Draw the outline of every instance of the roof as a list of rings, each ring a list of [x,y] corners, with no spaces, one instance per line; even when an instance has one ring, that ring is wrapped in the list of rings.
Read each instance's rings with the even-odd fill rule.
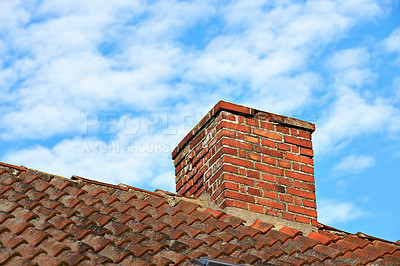
[[[124,185],[112,185],[75,176],[69,179],[21,167],[0,163],[0,264],[21,265],[27,264],[50,265],[94,265],[108,263],[114,263],[124,265],[191,265],[194,259],[206,258],[235,263],[260,265],[289,264],[300,265],[305,264],[350,265],[373,263],[380,265],[400,264],[400,244],[375,238],[361,233],[351,234],[320,224],[318,232],[313,232],[306,236],[299,231],[286,226],[278,230],[273,225],[257,220],[249,225],[246,221],[208,206],[201,200],[197,200],[162,191],[151,192]]]

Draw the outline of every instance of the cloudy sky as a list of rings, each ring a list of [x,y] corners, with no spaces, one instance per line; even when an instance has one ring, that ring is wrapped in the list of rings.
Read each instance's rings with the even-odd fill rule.
[[[214,1],[135,0],[95,1],[62,0],[0,1],[0,160],[69,177],[74,174],[111,183],[123,183],[150,190],[161,189],[174,191],[174,174],[170,151],[217,101],[224,100],[306,120],[316,124],[317,130],[314,135],[318,212],[320,222],[352,232],[360,232],[395,241],[400,239],[400,199],[398,195],[400,184],[400,2],[387,0],[297,1]]]

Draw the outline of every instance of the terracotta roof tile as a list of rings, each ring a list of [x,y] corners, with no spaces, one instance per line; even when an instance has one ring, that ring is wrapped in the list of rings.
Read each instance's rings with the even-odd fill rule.
[[[33,174],[28,169],[12,171],[15,175],[2,170],[0,164],[0,264],[4,262],[21,265],[56,265],[63,264],[96,265],[106,263],[117,263],[123,265],[190,265],[194,258],[208,257],[225,261],[258,265],[263,263],[300,265],[310,263],[317,265],[350,265],[372,263],[380,265],[400,263],[400,245],[387,241],[362,234],[350,234],[321,224],[319,231],[306,235],[295,229],[287,226],[277,229],[273,225],[261,220],[255,220],[248,226],[244,220],[221,211],[200,205],[185,197],[159,192],[159,194],[127,186],[118,186],[76,177],[72,180],[50,175]]]

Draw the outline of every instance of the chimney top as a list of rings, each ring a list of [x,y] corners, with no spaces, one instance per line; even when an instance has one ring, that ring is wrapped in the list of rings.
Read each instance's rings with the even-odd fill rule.
[[[258,219],[275,224],[278,228],[287,225],[307,233],[316,230],[317,218],[311,136],[315,129],[314,124],[293,118],[266,112],[220,100],[185,137],[172,152],[175,168],[177,193],[189,197],[208,197],[212,205],[222,208],[226,212],[242,217],[246,220]]]

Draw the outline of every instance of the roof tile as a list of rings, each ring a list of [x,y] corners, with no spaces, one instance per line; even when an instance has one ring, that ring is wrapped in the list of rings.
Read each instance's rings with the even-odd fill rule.
[[[0,233],[0,243],[3,243],[3,245],[9,248],[13,249],[22,244],[23,243],[27,243],[23,238],[16,235],[8,231],[2,231],[4,232]]]
[[[400,264],[400,245],[362,234],[351,234],[320,224],[319,231],[306,236],[293,228],[285,226],[278,231],[270,224],[257,219],[249,227],[244,220],[226,213],[199,205],[184,197],[166,193],[162,195],[129,187],[127,188],[79,178],[71,180],[49,175],[37,175],[24,170],[21,179],[16,175],[11,175],[0,169],[0,253],[1,259],[10,263],[50,265],[67,264],[94,265],[105,263],[117,263],[123,265],[158,265],[178,264],[189,265],[194,258],[206,257],[238,263],[259,264],[263,263],[333,265],[363,264],[367,263],[382,264]]]
[[[26,244],[22,244],[15,248],[15,250],[21,254],[22,254],[23,258],[30,260],[31,260],[40,255],[41,254],[46,254],[46,252],[42,249],[38,247],[31,245],[24,243]]]
[[[274,226],[268,223],[267,223],[263,221],[257,220],[250,226],[253,228],[259,230],[263,233],[265,234],[266,233],[274,227]]]

